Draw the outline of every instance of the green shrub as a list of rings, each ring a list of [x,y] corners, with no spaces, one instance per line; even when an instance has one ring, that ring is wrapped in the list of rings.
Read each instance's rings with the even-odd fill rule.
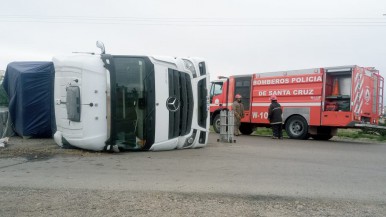
[[[380,135],[382,134],[378,131],[371,130],[367,129],[338,129],[338,133],[337,136],[342,137],[357,139],[361,138],[365,138],[373,140],[384,141],[386,140],[386,135]]]

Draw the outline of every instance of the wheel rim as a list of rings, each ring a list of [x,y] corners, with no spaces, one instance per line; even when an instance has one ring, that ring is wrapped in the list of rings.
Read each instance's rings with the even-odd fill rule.
[[[298,136],[302,134],[304,130],[304,126],[303,125],[300,121],[296,120],[297,121],[293,121],[290,125],[290,128],[289,128],[292,134],[296,136]]]

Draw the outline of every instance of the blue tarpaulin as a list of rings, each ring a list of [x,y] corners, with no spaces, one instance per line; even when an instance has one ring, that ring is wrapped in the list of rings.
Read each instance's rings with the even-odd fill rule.
[[[54,76],[55,74],[53,62],[11,62],[7,67],[3,83],[3,86],[9,98],[9,112],[15,131],[19,136],[40,138],[45,137],[51,137],[54,132],[55,134],[55,122],[53,102],[54,82]]]

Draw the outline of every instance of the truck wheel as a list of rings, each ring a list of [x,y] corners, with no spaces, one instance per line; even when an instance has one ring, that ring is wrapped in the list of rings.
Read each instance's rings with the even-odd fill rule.
[[[216,133],[220,133],[220,126],[221,128],[220,121],[220,114],[218,114],[214,117],[213,122],[213,128]]]
[[[306,121],[303,117],[299,116],[292,116],[287,122],[285,127],[287,135],[292,139],[307,139],[308,133],[308,125]]]
[[[318,134],[316,135],[311,135],[311,137],[315,140],[328,140],[332,138],[333,137],[332,135],[324,134]]]
[[[243,124],[243,123],[241,124],[239,129],[241,133],[245,135],[249,135],[253,132],[253,128],[252,126],[248,124]]]

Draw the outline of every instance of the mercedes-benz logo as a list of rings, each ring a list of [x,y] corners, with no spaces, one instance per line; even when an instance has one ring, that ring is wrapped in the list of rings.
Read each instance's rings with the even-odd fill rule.
[[[172,96],[173,97],[169,97],[166,102],[166,106],[168,110],[172,112],[176,112],[180,107],[180,102],[176,97]]]

